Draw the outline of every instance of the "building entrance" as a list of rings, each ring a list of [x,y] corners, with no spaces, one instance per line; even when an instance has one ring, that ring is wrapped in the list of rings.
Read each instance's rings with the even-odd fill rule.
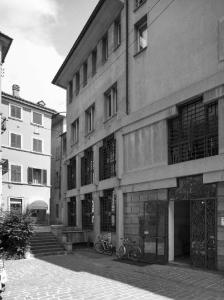
[[[191,261],[190,260],[190,201],[175,201],[174,204],[174,256],[175,260],[179,260],[187,262]]]
[[[178,181],[178,187],[169,191],[169,200],[174,202],[174,259],[185,258],[189,257],[192,265],[199,267],[211,269],[216,269],[217,251],[217,233],[216,212],[217,208],[216,188],[216,184],[203,184],[202,176],[196,176],[192,177],[180,178]]]

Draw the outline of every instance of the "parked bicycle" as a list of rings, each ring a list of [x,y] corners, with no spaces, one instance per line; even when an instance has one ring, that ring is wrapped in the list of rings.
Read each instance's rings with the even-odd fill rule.
[[[111,242],[108,238],[109,237],[99,235],[97,238],[97,240],[94,244],[94,248],[97,252],[101,254],[105,254],[112,255],[113,253],[114,248]]]
[[[141,258],[142,254],[141,248],[138,245],[137,246],[135,241],[131,241],[130,239],[126,238],[124,238],[122,244],[119,248],[116,254],[119,259],[121,259],[126,258],[134,261],[138,261]]]

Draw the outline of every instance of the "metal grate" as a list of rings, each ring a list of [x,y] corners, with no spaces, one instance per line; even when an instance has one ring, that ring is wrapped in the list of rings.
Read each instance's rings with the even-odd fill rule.
[[[101,223],[101,231],[114,232],[116,232],[116,199],[114,193],[115,192],[111,189],[109,190],[104,190],[104,195],[100,200],[100,205],[101,219],[100,217]]]
[[[93,229],[94,215],[94,202],[92,198],[92,194],[90,193],[85,195],[85,199],[82,202],[82,228],[86,230],[91,230]]]
[[[99,174],[100,180],[104,180],[116,176],[116,139],[115,139],[113,134],[103,140],[103,145],[99,150],[99,158],[100,164],[99,168],[100,170]]]
[[[215,102],[205,106],[202,101],[202,98],[200,98],[179,108],[179,116],[173,119],[168,122],[168,138],[169,160],[169,164],[173,164],[186,161],[193,160],[210,156],[217,155],[218,153],[218,106],[217,102]]]
[[[81,184],[82,186],[87,185],[93,183],[94,171],[94,166],[93,151],[92,147],[84,151],[84,157],[82,157],[81,162]]]
[[[75,189],[76,187],[76,157],[73,157],[70,161],[70,162],[67,168],[68,178],[68,190]]]

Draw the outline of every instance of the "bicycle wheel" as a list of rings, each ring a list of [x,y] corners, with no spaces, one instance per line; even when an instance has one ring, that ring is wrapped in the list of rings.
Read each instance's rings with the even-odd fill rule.
[[[104,248],[101,242],[99,241],[94,244],[94,248],[96,251],[97,252],[101,254],[105,253],[104,252]]]
[[[125,256],[126,252],[126,249],[124,245],[121,245],[116,253],[117,257],[120,259],[121,259]]]
[[[131,248],[128,254],[128,258],[134,261],[138,261],[141,257],[141,251],[140,247],[136,247],[132,249]]]

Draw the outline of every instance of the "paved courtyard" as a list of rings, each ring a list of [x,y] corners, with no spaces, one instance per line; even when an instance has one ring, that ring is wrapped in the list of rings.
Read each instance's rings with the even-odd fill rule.
[[[131,265],[114,261],[115,258],[98,254],[91,250],[84,249],[76,250],[73,255],[61,256],[51,256],[40,259],[35,259],[12,261],[7,261],[6,265],[9,279],[7,285],[6,290],[2,295],[2,300],[21,299],[37,299],[89,299],[93,300],[98,299],[131,299],[159,299],[163,300],[174,299],[201,299],[205,300],[224,299],[224,274],[199,270],[171,265],[155,265],[139,266]]]

